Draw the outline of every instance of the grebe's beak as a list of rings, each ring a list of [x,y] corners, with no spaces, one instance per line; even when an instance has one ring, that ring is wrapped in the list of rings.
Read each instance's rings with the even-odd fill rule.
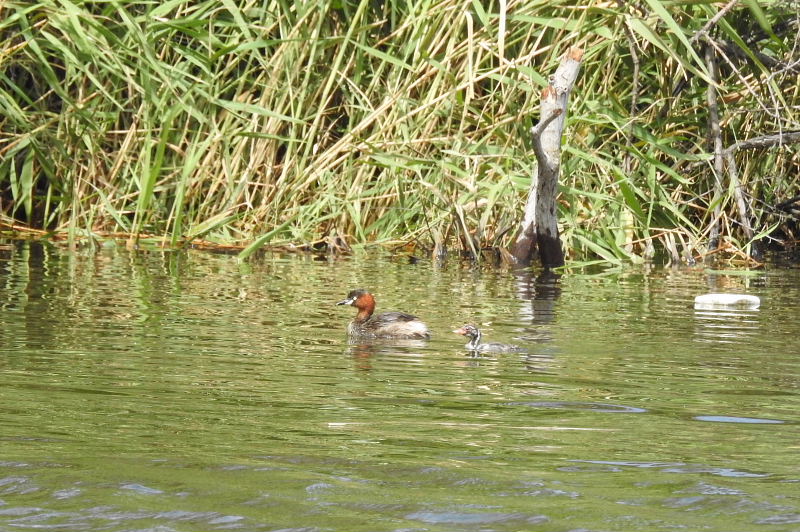
[[[462,335],[466,335],[467,333],[466,329],[463,327],[452,331],[454,333]]]
[[[342,305],[352,305],[355,301],[356,297],[351,297],[336,303],[337,306]]]

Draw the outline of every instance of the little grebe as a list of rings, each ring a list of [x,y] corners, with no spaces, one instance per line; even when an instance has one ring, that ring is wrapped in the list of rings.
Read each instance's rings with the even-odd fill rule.
[[[353,337],[380,338],[407,338],[426,339],[430,337],[430,333],[426,325],[415,316],[401,312],[389,312],[373,315],[375,307],[375,298],[365,290],[351,290],[345,300],[340,301],[335,305],[354,305],[358,310],[356,317],[348,324],[348,334]]]
[[[517,352],[524,352],[525,350],[519,346],[499,343],[481,343],[481,332],[476,326],[468,324],[452,332],[468,337],[470,341],[464,346],[467,350],[475,352],[510,353]]]

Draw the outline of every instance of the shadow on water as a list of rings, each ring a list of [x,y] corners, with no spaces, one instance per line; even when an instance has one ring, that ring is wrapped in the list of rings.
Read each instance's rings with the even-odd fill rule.
[[[547,324],[552,322],[556,319],[555,310],[556,303],[561,294],[560,275],[548,271],[537,274],[527,270],[514,272],[517,297],[522,301],[531,303],[529,308],[523,310],[522,315],[530,319],[531,324]]]
[[[561,275],[548,271],[536,273],[526,269],[513,272],[516,288],[516,294],[519,300],[523,302],[520,311],[520,318],[533,326],[521,329],[518,339],[527,344],[552,344],[553,338],[547,325],[554,323],[557,318],[557,304],[562,290],[560,282]],[[528,370],[536,372],[545,373],[550,371],[550,364],[557,353],[556,348],[552,346],[546,350],[540,347],[529,352],[525,359],[525,365]]]
[[[356,368],[369,371],[373,369],[372,360],[374,357],[385,356],[416,358],[424,357],[429,342],[425,340],[415,339],[378,339],[350,338],[345,353],[356,362]]]

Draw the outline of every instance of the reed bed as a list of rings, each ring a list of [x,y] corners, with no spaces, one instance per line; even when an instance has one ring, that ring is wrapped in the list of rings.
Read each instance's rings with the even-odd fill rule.
[[[560,211],[563,241],[571,260],[640,261],[662,251],[689,261],[708,254],[709,232],[716,229],[725,249],[741,253],[783,221],[771,206],[797,193],[798,149],[790,144],[737,154],[740,177],[758,234],[744,239],[737,213],[734,185],[714,172],[707,91],[711,77],[702,50],[711,45],[721,69],[716,87],[722,144],[780,131],[799,130],[798,11],[796,2],[743,2],[725,7],[717,2],[613,2],[420,0],[411,2],[238,0],[145,2],[9,1],[0,4],[0,223],[40,229],[72,238],[113,233],[158,235],[174,247],[195,240],[243,248],[246,256],[265,244],[343,249],[359,245],[412,243],[425,250],[460,249],[480,257],[483,248],[505,248],[512,242],[535,165],[528,132],[537,119],[539,94],[564,51],[575,45],[585,50],[581,75],[572,96],[563,147]]]

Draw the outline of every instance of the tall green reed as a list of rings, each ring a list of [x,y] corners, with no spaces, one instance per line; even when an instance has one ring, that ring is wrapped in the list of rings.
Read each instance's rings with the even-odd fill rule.
[[[510,244],[535,165],[527,137],[537,111],[539,93],[563,52],[573,44],[585,48],[584,66],[573,96],[567,124],[560,204],[564,243],[572,260],[595,257],[612,262],[640,260],[659,250],[678,250],[687,257],[703,255],[714,201],[721,205],[723,236],[735,246],[744,248],[730,188],[714,199],[704,97],[708,76],[701,51],[705,40],[691,40],[721,9],[715,2],[618,4],[529,1],[376,3],[368,1],[293,2],[261,0],[96,3],[64,0],[9,1],[0,6],[0,193],[3,218],[73,235],[104,231],[166,236],[172,246],[193,238],[258,247],[270,243],[308,243],[343,238],[351,244],[413,241],[424,247],[463,249],[479,256],[481,248]],[[788,61],[798,44],[789,4],[749,4],[732,9],[710,29],[725,74],[718,85],[725,142],[781,129],[797,129],[798,84],[790,69],[763,60]],[[767,176],[797,174],[796,148],[740,154],[745,187],[768,203],[791,191],[789,180],[767,180]],[[761,227],[768,225],[767,213],[755,209]]]

